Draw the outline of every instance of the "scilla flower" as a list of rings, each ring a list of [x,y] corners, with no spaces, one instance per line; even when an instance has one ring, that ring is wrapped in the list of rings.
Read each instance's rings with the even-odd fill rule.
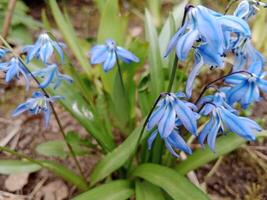
[[[225,134],[225,129],[238,135],[249,141],[254,140],[256,138],[253,132],[254,130],[258,131],[262,130],[260,126],[255,122],[249,118],[243,117],[238,116],[236,111],[228,105],[225,101],[225,93],[219,92],[212,96],[204,97],[201,103],[204,105],[200,112],[203,115],[209,115],[210,117],[209,121],[205,125],[199,134],[199,143],[203,145],[206,138],[209,146],[215,152],[215,147],[216,137],[220,134]]]
[[[116,60],[117,58],[126,63],[137,62],[139,62],[139,58],[129,51],[119,46],[117,46],[115,41],[111,39],[107,39],[104,45],[97,45],[93,47],[90,53],[91,53],[91,64],[102,64],[103,68],[104,71],[107,72],[111,70],[114,66],[116,64]]]
[[[239,17],[245,20],[249,20],[250,18],[250,17],[254,16],[259,8],[257,6],[265,7],[266,9],[267,5],[266,3],[265,3],[253,0],[244,0],[240,2],[237,8],[234,13],[234,15]]]
[[[39,92],[35,92],[32,94],[32,98],[29,98],[26,102],[21,104],[13,111],[12,116],[15,117],[26,111],[27,111],[31,114],[36,115],[40,113],[43,113],[45,122],[45,126],[48,127],[48,123],[51,115],[51,110],[50,103],[52,103],[59,99],[60,99],[64,98],[60,96],[47,97],[42,94],[44,93]]]
[[[2,71],[6,73],[5,80],[6,82],[10,82],[12,79],[16,78],[18,79],[20,74],[23,75],[24,78],[26,83],[26,87],[28,90],[29,86],[28,72],[27,70],[24,66],[20,61],[18,58],[14,57],[9,61],[7,62],[0,63],[0,71]]]
[[[175,152],[173,148],[176,148],[184,151],[188,153],[192,153],[190,149],[186,144],[182,137],[179,135],[178,126],[184,126],[191,134],[196,135],[197,133],[197,120],[199,115],[193,111],[197,109],[195,105],[188,102],[180,99],[186,96],[182,93],[168,93],[161,99],[156,108],[149,119],[147,126],[147,130],[150,131],[154,128],[157,128],[152,134],[148,140],[148,145],[150,149],[158,133],[165,142],[167,149],[175,156],[179,156]]]
[[[235,103],[235,102],[239,102],[243,108],[245,108],[252,103],[260,100],[260,91],[267,93],[267,81],[264,79],[266,75],[266,72],[261,72],[255,73],[250,69],[247,71],[251,73],[247,74],[248,73],[242,73],[234,74],[230,76],[225,79],[225,82],[233,86],[226,91],[227,99],[228,103],[231,105]]]
[[[74,80],[70,77],[64,74],[60,73],[57,65],[55,64],[51,64],[53,65],[48,65],[44,68],[36,71],[32,73],[35,77],[40,77],[44,79],[44,81],[38,86],[41,88],[45,88],[52,83],[53,84],[53,88],[56,89],[60,84],[62,80],[69,82],[67,83],[72,83],[73,81]]]
[[[38,59],[42,60],[46,65],[52,55],[55,48],[56,52],[57,51],[61,58],[61,61],[63,64],[64,60],[64,54],[63,49],[65,46],[65,44],[63,43],[58,43],[58,42],[51,39],[47,33],[44,33],[40,35],[34,45],[28,45],[24,47],[22,51],[27,53],[27,63],[28,63],[35,57]]]

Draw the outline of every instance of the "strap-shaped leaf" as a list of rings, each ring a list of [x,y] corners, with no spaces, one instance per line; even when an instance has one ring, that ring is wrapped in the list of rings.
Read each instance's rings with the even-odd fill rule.
[[[166,191],[174,200],[207,200],[209,199],[207,195],[195,186],[187,179],[183,176],[178,173],[174,170],[160,165],[154,164],[144,164],[139,166],[133,171],[132,175],[135,176],[145,179],[145,180],[150,182]]]
[[[161,189],[150,183],[145,181],[142,182],[138,180],[135,182],[135,186],[136,200],[165,200],[165,199],[162,193]]]
[[[72,199],[75,200],[125,200],[129,198],[134,194],[134,190],[132,188],[133,184],[129,181],[125,180],[118,180],[100,186],[81,194],[74,198]]]
[[[246,141],[242,138],[234,134],[228,134],[230,135],[223,136],[218,139],[216,145],[216,151],[215,153],[208,148],[208,146],[205,146],[205,148],[196,150],[194,153],[185,160],[179,164],[177,165],[176,169],[179,173],[184,175],[190,171],[196,169],[201,166],[202,166],[211,161],[214,160],[222,155],[226,154],[236,149],[241,145],[246,143]],[[263,131],[257,135],[257,138],[263,137],[267,137],[267,131]]]
[[[7,174],[5,175],[20,173],[30,173],[35,172],[41,169],[40,165],[26,161],[18,160],[0,160],[0,174]]]
[[[110,153],[105,156],[102,160],[100,160],[94,169],[91,175],[91,184],[93,185],[104,178],[109,175],[116,170],[126,163],[126,162],[130,157],[135,150],[140,133],[141,126],[140,128],[135,129],[131,135],[119,146]]]

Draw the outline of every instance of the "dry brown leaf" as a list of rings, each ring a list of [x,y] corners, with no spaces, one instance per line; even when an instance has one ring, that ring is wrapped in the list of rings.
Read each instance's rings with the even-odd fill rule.
[[[20,190],[25,186],[28,182],[29,173],[18,173],[20,174],[15,174],[9,175],[7,179],[5,181],[5,187],[7,190],[12,192]]]
[[[1,191],[0,192],[0,200],[28,200],[28,198],[24,196],[20,195],[15,195],[7,192]]]

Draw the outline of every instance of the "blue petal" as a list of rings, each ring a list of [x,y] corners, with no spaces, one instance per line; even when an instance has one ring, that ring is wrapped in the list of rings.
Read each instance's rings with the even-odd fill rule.
[[[50,57],[52,56],[53,52],[53,47],[51,43],[49,42],[48,42],[42,46],[39,53],[40,53],[40,59],[45,63],[47,63]]]
[[[149,119],[148,123],[147,124],[147,130],[149,131],[153,129],[159,122],[163,115],[165,111],[165,109],[166,109],[164,104],[162,104],[154,111]]]
[[[239,117],[233,114],[227,110],[222,108],[220,114],[221,112],[221,115],[223,122],[229,130],[246,139],[247,140],[255,140],[256,137],[255,136],[251,131],[251,130],[244,122],[244,121],[239,119]]]
[[[243,98],[248,88],[248,83],[249,82],[245,81],[240,84],[234,87],[228,91],[227,95],[228,103],[231,105]]]
[[[176,113],[172,105],[168,105],[158,125],[158,130],[161,136],[165,138],[169,136],[173,130],[175,126],[175,121]]]
[[[107,47],[104,45],[98,45],[94,47],[93,47],[91,51],[91,64],[97,64],[102,63],[107,59],[108,53]]]
[[[28,110],[28,106],[29,104],[30,103],[26,102],[21,104],[12,112],[12,117],[15,117]]]
[[[155,130],[148,139],[147,143],[148,145],[148,149],[151,150],[153,143],[156,138],[158,133],[157,130]]]
[[[232,84],[240,84],[244,81],[247,80],[247,76],[241,73],[237,73],[239,74],[234,74],[229,76],[225,79],[225,83]]]
[[[116,51],[118,56],[118,57],[134,62],[138,62],[140,61],[139,58],[134,55],[134,54],[127,50],[121,47],[117,47]]]
[[[55,48],[59,55],[61,59],[61,63],[64,64],[64,53],[63,49],[65,46],[65,44],[63,43],[59,43],[56,41],[52,41],[52,44],[54,48]]]
[[[211,128],[207,138],[207,142],[210,148],[214,151],[215,151],[215,143],[217,135],[221,125],[219,116],[217,115],[215,116],[214,117],[214,122]]]
[[[240,18],[244,18],[242,19],[247,18],[245,17],[249,15],[250,7],[249,2],[246,0],[245,0],[241,2],[236,9],[234,13],[234,15]]]
[[[191,134],[196,135],[197,133],[197,124],[196,120],[194,116],[194,114],[191,109],[188,108],[185,104],[185,103],[178,99],[176,99],[175,107],[176,113],[176,114],[178,117],[182,122],[184,126]]]
[[[258,125],[260,124],[258,124],[254,121],[246,117],[239,117],[239,119],[243,121],[250,129],[253,129],[257,131],[262,131],[262,128]]]
[[[249,84],[248,82],[248,86],[247,91],[245,95],[241,100],[241,104],[245,105],[243,106],[249,105],[249,104],[259,100],[260,98],[259,90],[257,86],[256,86],[254,82],[250,82]]]
[[[50,107],[49,105],[46,111],[44,111],[44,115],[45,127],[46,129],[48,127],[51,114]]]
[[[220,54],[212,49],[208,44],[206,44],[199,46],[197,49],[197,51],[201,56],[205,64],[211,66],[219,67],[223,67],[224,65],[224,63],[222,59],[221,54]]]
[[[17,66],[13,64],[11,65],[10,66],[10,67],[6,74],[6,79],[5,80],[6,82],[10,82],[15,76],[18,72]]]
[[[167,139],[163,140],[165,141],[165,145],[166,147],[170,152],[173,156],[178,157],[180,156],[175,152],[175,151]]]
[[[263,92],[267,93],[267,81],[262,79],[258,79],[257,83],[260,88]]]
[[[185,152],[188,154],[192,154],[192,150],[190,148],[186,143],[182,137],[181,137],[177,131],[173,131],[167,139],[170,144],[176,148]]]
[[[203,61],[201,57],[198,53],[195,53],[194,60],[195,58],[195,62],[194,64],[191,72],[190,73],[186,83],[186,94],[188,98],[190,98],[192,94],[192,90],[194,81],[196,77],[199,73],[200,70],[203,65]]]
[[[188,54],[192,47],[194,43],[197,39],[199,36],[198,37],[199,32],[197,30],[193,30],[191,31],[190,31],[185,34],[178,40],[176,48],[177,57],[182,61],[185,61],[188,55]]]
[[[165,57],[167,57],[174,48],[175,48],[180,37],[185,31],[186,29],[186,23],[185,25],[178,29],[178,30],[175,34],[171,39],[167,47],[166,52],[164,56]]]
[[[116,62],[116,57],[115,52],[109,52],[107,56],[107,58],[104,63],[103,66],[104,71],[107,72],[111,70],[114,66]]]
[[[214,117],[210,117],[212,118],[206,123],[201,131],[200,131],[198,139],[199,142],[203,147],[204,143],[204,142],[207,136],[210,132],[211,129],[214,124]]]

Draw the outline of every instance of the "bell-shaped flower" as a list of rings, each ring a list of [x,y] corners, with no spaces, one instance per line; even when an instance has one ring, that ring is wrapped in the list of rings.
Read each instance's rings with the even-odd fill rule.
[[[250,119],[245,117],[241,117],[237,115],[237,111],[232,108],[226,103],[225,98],[225,93],[219,92],[212,96],[204,97],[201,102],[202,108],[200,114],[204,115],[208,115],[210,118],[203,128],[199,134],[199,142],[202,146],[206,140],[209,147],[215,152],[215,147],[216,139],[219,134],[225,134],[226,129],[231,132],[232,132],[249,141],[255,140],[255,136],[254,131],[262,131],[261,127],[254,121]]]
[[[61,62],[64,63],[64,53],[63,48],[65,48],[65,44],[52,40],[48,34],[46,33],[44,33],[40,35],[34,45],[29,45],[25,46],[22,50],[23,52],[27,53],[27,55],[26,62],[29,63],[35,56],[38,60],[39,59],[46,64],[48,63],[49,59],[52,55],[55,49],[59,55],[61,59]]]
[[[224,55],[224,51],[227,47],[228,40],[230,40],[230,36],[234,33],[247,38],[251,36],[251,32],[248,25],[246,21],[238,17],[230,15],[223,15],[214,11],[209,9],[202,6],[192,7],[192,6],[187,8],[186,18],[184,23],[182,27],[178,29],[177,33],[171,39],[167,48],[165,56],[166,56],[176,47],[176,53],[179,60],[185,61],[191,48],[200,44],[207,44],[210,49],[209,51],[220,55]]]
[[[252,69],[251,68],[247,71],[250,73],[242,73],[234,74],[230,76],[225,79],[225,83],[227,83],[231,85],[231,87],[227,90],[225,92],[227,96],[227,102],[231,105],[232,105],[237,102],[239,102],[243,108],[245,108],[251,104],[260,100],[260,91],[267,93],[267,80],[264,79],[267,73],[267,72],[263,72],[253,73]]]
[[[139,62],[139,58],[137,57],[131,52],[119,46],[117,46],[115,41],[111,39],[107,39],[104,45],[97,45],[92,48],[90,53],[91,55],[91,64],[102,64],[103,70],[106,72],[110,71],[114,66],[116,64],[116,60],[118,59],[126,63],[137,62]]]
[[[195,111],[197,110],[196,105],[180,99],[185,97],[185,94],[181,93],[168,93],[161,99],[154,111],[150,117],[147,126],[147,130],[150,131],[156,127],[156,130],[150,137],[148,141],[150,147],[159,132],[160,137],[164,140],[167,147],[170,151],[170,147],[179,148],[177,149],[184,150],[188,148],[185,143],[179,135],[178,128],[180,126],[184,126],[191,134],[196,135],[197,133],[197,120],[199,116]]]
[[[190,73],[187,80],[186,87],[186,94],[188,98],[190,98],[192,93],[193,85],[194,81],[196,77],[199,73],[201,69],[202,66],[206,65],[212,68],[223,67],[224,65],[221,55],[215,52],[212,52],[208,45],[209,44],[204,44],[197,47],[194,53],[194,64]]]
[[[249,20],[252,16],[254,16],[259,8],[256,6],[260,6],[266,8],[267,6],[267,4],[265,3],[253,0],[242,0],[239,4],[234,13],[234,15],[241,18],[245,20]]]
[[[70,76],[60,73],[57,65],[55,64],[51,64],[53,65],[48,65],[44,68],[33,72],[32,74],[36,77],[39,77],[44,79],[39,86],[41,88],[45,88],[49,86],[51,84],[53,84],[53,88],[56,89],[60,84],[63,80],[69,83],[72,83],[73,81],[73,80]]]
[[[5,77],[5,81],[8,82],[9,82],[15,78],[19,79],[19,78],[20,73],[24,77],[26,85],[26,89],[28,89],[30,84],[29,83],[29,74],[26,68],[25,67],[18,58],[14,57],[9,61],[7,62],[0,63],[0,71],[2,71],[6,73]]]
[[[12,112],[12,116],[15,117],[26,111],[33,115],[38,115],[36,114],[42,113],[44,117],[45,123],[45,127],[48,127],[49,120],[51,115],[51,108],[50,103],[52,103],[59,99],[61,99],[64,97],[60,96],[46,97],[43,93],[39,92],[35,92],[32,94],[32,98],[29,98],[26,102],[21,104]]]

